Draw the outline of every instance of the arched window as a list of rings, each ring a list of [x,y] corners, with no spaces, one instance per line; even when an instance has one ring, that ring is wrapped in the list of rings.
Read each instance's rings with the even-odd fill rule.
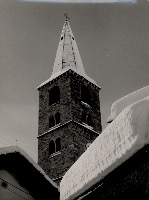
[[[49,118],[49,128],[50,128],[54,126],[55,126],[55,120],[53,115],[52,114]]]
[[[60,138],[57,138],[54,142],[53,140],[49,142],[49,155],[53,154],[60,151],[61,149],[61,143]]]
[[[59,124],[60,122],[60,113],[58,111],[55,115],[55,124]]]
[[[52,114],[49,118],[49,128],[50,128],[60,123],[60,113],[58,112],[53,116]]]
[[[93,123],[90,113],[87,118],[87,123],[89,126],[93,126]]]
[[[82,112],[82,122],[90,126],[93,126],[93,121],[91,115],[86,113],[87,112]]]
[[[89,104],[90,104],[90,94],[89,89],[85,86],[83,85],[81,88],[81,100],[86,103]]]
[[[82,112],[82,122],[87,123],[87,116],[86,112]]]
[[[59,102],[60,98],[60,91],[58,86],[54,86],[49,93],[49,105],[53,105],[51,104]]]
[[[56,152],[59,151],[60,151],[61,147],[61,145],[60,138],[57,138],[55,142],[56,146]]]
[[[54,153],[55,153],[55,142],[54,141],[50,141],[49,144],[49,155],[50,155]]]

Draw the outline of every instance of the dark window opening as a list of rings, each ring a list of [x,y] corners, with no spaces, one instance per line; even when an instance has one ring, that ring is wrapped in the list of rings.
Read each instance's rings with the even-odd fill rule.
[[[60,98],[60,91],[58,86],[54,86],[49,93],[49,105],[53,105],[51,104],[59,102]]]
[[[55,143],[56,145],[56,152],[59,151],[60,151],[61,147],[60,138],[57,138]]]
[[[63,40],[63,37],[61,37],[61,40]]]
[[[85,123],[87,123],[87,115],[84,111],[82,114],[82,121]]]
[[[81,100],[86,103],[89,104],[90,104],[90,93],[87,87],[86,86],[82,86],[81,91]]]
[[[88,125],[89,126],[93,126],[93,121],[91,115],[86,113],[87,112],[83,112],[82,115],[82,122]]]
[[[61,147],[61,143],[60,138],[57,138],[56,141],[50,141],[49,144],[49,155],[53,154],[59,151],[60,151]]]
[[[49,144],[49,155],[50,155],[54,153],[55,153],[55,142],[54,141],[50,141]]]
[[[59,124],[60,122],[60,113],[59,112],[55,114],[55,124]]]
[[[71,38],[74,40],[74,37]]]
[[[93,126],[93,122],[91,116],[92,115],[88,115],[87,119],[87,123],[89,126]]]
[[[49,128],[50,128],[60,123],[60,114],[61,113],[57,112],[54,117],[52,114],[49,118]]]
[[[54,125],[55,127],[55,123],[54,116],[50,116],[49,119],[49,128],[53,127]]]

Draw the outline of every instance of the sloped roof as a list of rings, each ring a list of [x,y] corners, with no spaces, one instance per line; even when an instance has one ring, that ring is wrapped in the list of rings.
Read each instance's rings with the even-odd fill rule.
[[[144,87],[123,97],[118,100],[112,104],[111,109],[111,114],[108,118],[107,121],[108,123],[112,121],[117,117],[115,116],[118,116],[122,110],[128,106],[142,99],[147,97],[148,95],[149,97],[149,86],[145,86],[147,87]]]
[[[59,187],[50,179],[36,162],[26,153],[21,149],[19,147],[13,146],[8,146],[10,147],[6,147],[0,148],[0,168],[3,169],[13,172],[15,175],[19,180],[19,182],[27,186],[25,187],[30,189],[29,190],[33,192],[35,196],[37,195],[39,200],[40,199],[49,199],[53,194],[54,199],[59,199]]]
[[[149,97],[148,97],[136,103],[131,105],[123,110],[119,115],[96,139],[82,155],[72,166],[66,173],[63,178],[60,184],[60,200],[70,200],[74,199],[90,188],[95,184],[103,179],[107,175],[137,152],[139,150],[147,144],[149,144]]]
[[[53,79],[57,77],[70,69],[74,71],[88,80],[94,84],[97,85],[95,81],[86,75],[78,48],[73,34],[68,21],[67,19],[64,24],[60,38],[60,40],[57,51],[52,74],[50,78],[41,84],[38,88],[42,87],[44,85]]]

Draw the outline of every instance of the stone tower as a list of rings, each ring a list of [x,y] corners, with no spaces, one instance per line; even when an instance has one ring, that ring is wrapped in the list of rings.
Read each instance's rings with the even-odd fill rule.
[[[88,77],[85,72],[83,66],[76,42],[67,19],[66,18],[62,31],[59,44],[51,77],[46,81],[41,84],[38,88],[39,94],[39,117],[38,140],[38,162],[48,176],[58,184],[62,178],[64,174],[101,132],[101,119],[100,106],[99,93],[100,87],[95,82],[95,81]]]

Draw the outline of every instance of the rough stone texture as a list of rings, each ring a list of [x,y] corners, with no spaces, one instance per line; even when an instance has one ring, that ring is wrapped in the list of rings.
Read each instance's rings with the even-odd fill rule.
[[[76,72],[72,72],[71,77],[71,81],[70,79],[71,84],[71,88],[72,104],[72,119],[81,123],[82,123],[82,118],[81,120],[82,114],[83,110],[84,111],[89,114],[91,114],[93,122],[93,130],[94,130],[100,133],[102,129],[101,124],[101,118],[100,107],[99,92],[100,88],[89,82],[89,81],[75,73]],[[91,101],[90,105],[83,104],[83,103],[81,100],[81,86],[83,86],[83,85],[87,87],[90,93],[90,97]]]
[[[47,133],[43,135],[38,138],[38,162],[39,164],[46,173],[51,179],[56,179],[63,176],[65,173],[71,166],[82,154],[87,149],[86,145],[88,144],[86,143],[92,143],[94,140],[98,135],[96,132],[94,132],[73,121],[71,121],[59,127],[58,127],[52,131],[50,131]],[[49,155],[49,141],[54,140],[58,138],[62,139],[61,140],[61,151],[54,155]],[[58,182],[60,181],[55,181]]]
[[[79,75],[71,70],[69,70],[63,74],[39,89],[39,124],[38,135],[40,135],[49,130],[48,121],[50,115],[54,114],[59,111],[61,116],[60,119],[62,124],[72,119],[81,123],[82,123],[82,118],[81,118],[83,109],[85,111],[86,111],[91,114],[93,121],[94,124],[93,129],[98,132],[100,133],[102,128],[101,125],[101,116],[100,109],[99,92],[100,88],[95,85],[91,83],[83,77]],[[58,86],[60,89],[60,102],[56,104],[49,106],[48,101],[48,96],[49,92],[54,86]],[[83,84],[88,87],[91,95],[91,105],[87,108],[81,101],[81,87]]]
[[[64,73],[43,86],[39,88],[39,110],[38,147],[38,160],[39,164],[43,169],[49,176],[50,178],[55,179],[64,175],[65,173],[70,167],[86,149],[86,144],[93,141],[101,132],[101,118],[100,109],[99,92],[100,88],[95,85],[73,71],[69,70]],[[59,137],[61,140],[61,153],[58,154],[52,157],[48,154],[49,143],[51,140],[55,140]],[[49,106],[48,101],[49,92],[54,86],[58,86],[60,90],[60,101]],[[90,92],[91,100],[90,106],[87,105],[81,102],[81,86],[83,85],[87,86]],[[49,129],[49,117],[57,112],[61,113],[60,114],[60,124],[53,128]],[[93,124],[92,128],[82,124],[82,112],[85,111],[92,116]]]
[[[137,153],[131,158],[124,163],[119,167],[116,169],[105,178],[101,181],[92,187],[87,191],[80,197],[75,199],[92,200],[110,200],[131,200],[133,199],[138,200],[142,199],[143,200],[148,200],[149,198],[149,145],[147,145]]]

